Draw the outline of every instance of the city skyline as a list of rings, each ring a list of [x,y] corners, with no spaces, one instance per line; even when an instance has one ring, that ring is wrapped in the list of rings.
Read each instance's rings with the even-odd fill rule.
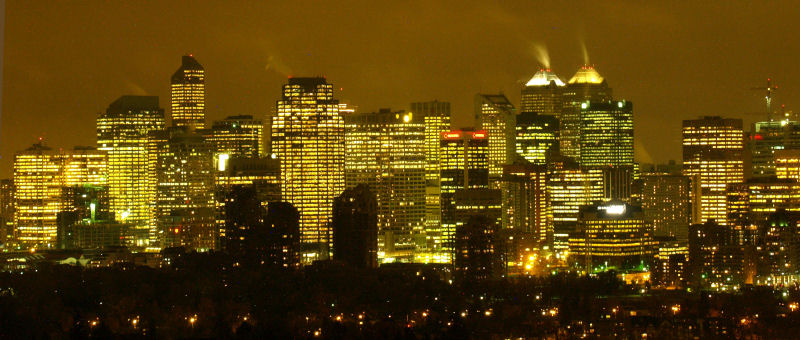
[[[763,93],[749,89],[763,85],[768,76],[779,86],[773,107],[785,103],[790,110],[799,107],[792,97],[800,85],[790,82],[798,77],[788,58],[796,47],[788,45],[780,54],[740,52],[767,51],[781,42],[780,35],[768,33],[790,29],[794,24],[780,17],[792,11],[775,12],[779,3],[732,9],[711,4],[682,7],[586,3],[577,10],[561,5],[533,9],[523,5],[503,7],[470,4],[455,10],[444,4],[413,3],[402,6],[386,4],[372,11],[353,11],[332,4],[310,9],[307,5],[255,5],[245,9],[230,9],[230,16],[209,17],[210,23],[198,24],[198,18],[164,23],[162,17],[180,8],[200,19],[215,8],[208,5],[150,4],[133,8],[125,4],[32,4],[8,3],[5,35],[3,115],[0,119],[0,178],[10,178],[13,153],[26,148],[40,137],[53,149],[93,144],[93,122],[109,103],[123,94],[155,95],[168,104],[169,83],[165,76],[177,68],[176,56],[193,53],[207,70],[207,122],[246,113],[263,120],[273,109],[287,75],[300,76],[324,75],[337,87],[336,97],[370,113],[380,108],[409,109],[409,103],[436,99],[453,103],[453,128],[474,125],[471,119],[473,94],[502,92],[518,107],[520,89],[540,67],[535,46],[549,46],[550,66],[562,79],[569,79],[584,61],[581,42],[585,43],[590,62],[615,90],[615,98],[636,102],[636,160],[645,163],[680,159],[680,121],[710,114],[745,119],[745,126],[764,117]],[[346,14],[360,20],[332,26],[329,35],[306,38],[301,34],[304,21]],[[309,18],[287,23],[278,14],[288,10],[301,11]],[[152,49],[127,49],[128,44],[142,44]],[[713,11],[720,20],[707,20],[703,14]],[[364,32],[359,25],[374,25],[374,32]],[[749,21],[731,20],[745,15]],[[395,25],[406,21],[418,25]],[[424,34],[435,28],[438,34]]]

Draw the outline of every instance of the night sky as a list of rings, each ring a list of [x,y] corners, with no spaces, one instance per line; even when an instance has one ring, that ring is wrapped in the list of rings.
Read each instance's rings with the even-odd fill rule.
[[[339,89],[335,96],[365,112],[384,107],[407,110],[411,101],[443,100],[452,102],[456,127],[471,125],[473,94],[503,92],[518,106],[520,88],[542,64],[542,47],[546,46],[552,68],[566,82],[587,58],[608,81],[616,98],[634,101],[637,161],[643,162],[680,160],[680,120],[713,114],[746,119],[746,124],[763,117],[763,93],[749,88],[765,85],[766,78],[771,76],[779,87],[775,102],[800,111],[800,69],[799,12],[795,2],[730,2],[687,5],[598,1],[589,3],[567,2],[549,5],[525,1],[513,6],[484,3],[415,1],[377,2],[272,1],[268,4],[236,2],[237,7],[222,1],[124,1],[98,2],[10,1],[6,2],[2,111],[0,131],[0,178],[10,178],[14,152],[25,149],[42,136],[50,147],[61,148],[95,144],[95,117],[122,94],[159,95],[162,107],[168,108],[169,77],[179,67],[181,55],[192,53],[206,69],[207,122],[230,115],[251,114],[264,118],[272,111],[286,77],[323,75]]]

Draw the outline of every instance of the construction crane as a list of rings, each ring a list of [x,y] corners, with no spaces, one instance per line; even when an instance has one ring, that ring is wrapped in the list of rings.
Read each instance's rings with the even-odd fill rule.
[[[771,101],[772,103],[772,95],[773,91],[778,89],[778,87],[771,84],[771,78],[767,79],[766,87],[755,87],[750,90],[757,90],[766,91],[765,99],[766,103],[767,121],[773,121],[772,116]]]

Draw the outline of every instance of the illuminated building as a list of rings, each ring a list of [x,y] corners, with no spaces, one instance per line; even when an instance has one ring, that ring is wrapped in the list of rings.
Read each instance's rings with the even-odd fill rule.
[[[498,246],[499,227],[496,220],[480,214],[474,214],[463,224],[456,228],[454,244],[455,253],[454,260],[455,275],[457,280],[468,283],[481,280],[498,277],[504,273],[502,257],[502,251]],[[475,189],[479,190],[492,190],[490,189]]]
[[[440,230],[431,230],[429,234],[433,241],[434,262],[450,263],[453,250],[453,239],[457,222],[457,207],[455,199],[456,191],[460,189],[489,189],[488,140],[486,131],[455,130],[441,133],[441,160],[440,164],[441,182],[442,221]]]
[[[634,162],[634,146],[633,106],[631,102],[623,101],[610,101],[606,102],[585,102],[580,104],[580,164],[589,167],[614,166],[632,166]]]
[[[364,183],[355,187],[347,189],[334,200],[332,225],[333,233],[333,258],[358,268],[377,268],[377,236],[378,232],[377,225],[377,202],[376,197]]]
[[[202,66],[194,59],[192,55],[182,56],[182,64],[171,77],[171,85],[170,89],[171,99],[171,114],[172,126],[184,126],[192,130],[205,128],[205,89],[204,70]]]
[[[516,117],[516,132],[515,145],[516,153],[523,157],[530,162],[534,164],[546,164],[547,159],[558,152],[559,148],[559,120],[553,116],[545,115],[529,112],[523,112]]]
[[[574,231],[577,226],[578,217],[581,206],[592,204],[603,199],[604,192],[603,171],[599,169],[581,168],[578,164],[566,157],[564,157],[549,163],[548,195],[553,218],[554,245],[556,249],[563,250],[567,247],[568,234]]]
[[[684,286],[687,278],[686,273],[687,262],[689,254],[688,245],[687,241],[677,241],[674,237],[657,238],[658,244],[658,251],[656,255],[656,263],[653,272],[654,281],[664,287],[668,287],[675,288]]]
[[[520,111],[523,113],[535,113],[552,116],[558,120],[562,112],[562,89],[566,84],[556,75],[549,69],[542,68],[527,82],[521,93],[521,100]]]
[[[216,219],[218,239],[226,239],[225,214],[227,201],[231,191],[241,187],[253,188],[256,199],[264,206],[272,202],[277,202],[281,200],[280,161],[276,158],[231,158],[222,163],[218,163],[214,177],[216,190],[215,197],[217,214]],[[225,246],[224,242],[219,246]]]
[[[478,94],[475,98],[475,110],[476,124],[478,124],[480,129],[485,130],[488,135],[488,147],[489,177],[494,180],[502,176],[503,169],[503,165],[512,162],[515,154],[515,132],[516,118],[513,105],[509,101],[504,95],[494,95]]]
[[[792,150],[786,149],[784,150],[776,150],[774,154],[776,171],[777,178],[786,179],[793,179],[800,182],[800,150]]]
[[[14,228],[14,185],[12,179],[2,179],[0,182],[0,243],[6,244],[8,241],[12,240]]]
[[[703,224],[694,224],[689,227],[689,249],[688,278],[694,287],[728,290],[743,282],[743,253],[731,230],[712,221],[708,221]]]
[[[699,215],[699,221],[706,221],[712,219],[722,225],[727,225],[726,206],[726,186],[730,183],[741,183],[744,179],[743,149],[744,143],[741,119],[726,119],[719,117],[705,117],[695,120],[683,120],[683,174],[696,180],[700,190]]]
[[[645,214],[645,218],[648,223],[652,223],[655,237],[661,237],[670,236],[684,242],[688,240],[688,228],[692,221],[691,190],[691,182],[689,177],[678,175],[671,175],[659,173],[649,173],[641,176],[641,188],[640,201]]]
[[[758,232],[758,228],[766,223],[768,216],[782,209],[792,212],[800,212],[800,183],[792,179],[782,179],[762,177],[750,178],[745,183],[736,183],[728,184],[727,189],[726,207],[728,224],[728,228],[733,230],[740,244],[752,245],[758,242],[758,235],[763,234]]]
[[[185,127],[174,127],[163,131],[153,132],[152,137],[152,152],[155,158],[155,220],[160,233],[158,240],[163,248],[183,246],[193,250],[206,251],[214,249],[217,236],[215,225],[214,175],[213,148],[211,143],[203,136]]]
[[[581,128],[581,104],[587,102],[607,102],[612,100],[612,91],[609,87],[605,79],[591,66],[586,65],[581,67],[573,77],[568,82],[567,86],[562,89],[562,114],[560,118],[560,145],[561,153],[565,156],[570,157],[580,162],[581,160],[580,140]]]
[[[116,221],[135,224],[134,246],[147,247],[157,239],[153,215],[155,196],[155,165],[152,161],[149,145],[151,132],[163,130],[165,126],[164,111],[158,106],[158,97],[150,96],[122,96],[111,104],[104,114],[100,115],[97,120],[98,149],[108,153],[108,183],[110,202],[110,209]]]
[[[222,120],[213,122],[210,135],[208,139],[214,146],[215,152],[215,159],[219,160],[219,155],[226,155],[230,158],[237,157],[256,158],[265,156],[263,136],[263,123],[249,115],[241,115],[239,116],[230,116]]]
[[[777,121],[764,121],[754,123],[750,136],[749,147],[751,154],[753,176],[758,177],[767,177],[776,175],[776,165],[775,152],[786,149],[800,149],[800,123],[793,121],[787,120]]]
[[[24,151],[15,154],[14,163],[15,211],[14,220],[16,241],[24,247],[42,247],[47,248],[55,246],[57,231],[56,217],[61,208],[62,162],[62,155],[38,142]]]
[[[376,196],[378,204],[378,255],[381,262],[392,262],[396,260],[407,262],[413,258],[417,243],[424,243],[419,239],[424,237],[424,224],[426,211],[425,196],[425,128],[422,116],[409,112],[393,112],[388,109],[382,109],[378,112],[345,115],[345,183],[348,188],[365,183]]]
[[[426,240],[417,245],[419,250],[433,248],[433,238],[427,235],[429,230],[432,234],[439,231],[441,225],[440,176],[440,155],[441,133],[450,130],[450,123],[451,115],[449,102],[430,101],[411,103],[411,112],[423,117],[425,128],[425,204],[426,208],[425,221]]]
[[[295,206],[300,214],[301,242],[307,247],[303,261],[307,263],[320,258],[327,258],[330,233],[329,226],[333,201],[345,188],[344,177],[344,125],[343,118],[338,111],[338,101],[333,98],[333,87],[323,78],[290,78],[289,83],[283,86],[282,98],[277,103],[277,113],[272,119],[271,139],[273,151],[281,162],[282,194],[283,200]]]
[[[640,269],[646,269],[652,262],[656,252],[657,244],[653,239],[651,227],[644,221],[644,214],[641,207],[635,206],[619,201],[611,201],[603,203],[581,207],[578,223],[578,231],[569,235],[569,249],[570,261],[581,265],[588,271],[603,271],[612,267],[623,270]]]
[[[790,284],[796,281],[796,275],[800,266],[800,255],[798,247],[800,243],[800,238],[797,233],[797,223],[800,218],[800,214],[796,211],[791,212],[784,209],[778,209],[777,211],[769,214],[765,220],[760,222],[758,227],[759,233],[759,239],[756,244],[757,262],[755,284],[775,285],[780,284]]]
[[[519,159],[513,164],[504,166],[503,182],[505,183],[504,188],[507,192],[503,197],[503,226],[514,229],[522,233],[532,234],[534,239],[543,244],[552,239],[553,227],[552,215],[549,204],[547,186],[547,168],[543,165],[535,165],[523,159]]]

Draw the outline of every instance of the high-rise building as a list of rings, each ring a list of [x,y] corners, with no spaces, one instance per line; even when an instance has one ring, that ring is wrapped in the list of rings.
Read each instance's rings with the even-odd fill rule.
[[[380,262],[412,261],[418,239],[424,236],[424,225],[426,209],[425,199],[425,128],[422,117],[411,112],[393,112],[388,109],[382,109],[378,112],[351,114],[345,115],[345,183],[348,188],[361,184],[367,184],[377,197],[378,207],[378,254]]]
[[[631,102],[623,101],[609,101],[607,102],[585,102],[580,104],[580,164],[584,166],[596,167],[615,166],[632,166],[634,162],[634,143],[633,106]]]
[[[522,233],[531,235],[533,239],[543,244],[552,238],[553,215],[550,209],[547,188],[548,184],[547,177],[547,170],[545,165],[535,165],[523,159],[518,159],[516,163],[505,166],[503,180],[505,184],[503,189],[508,191],[503,197],[503,226],[514,229]]]
[[[14,186],[13,179],[2,179],[0,182],[0,243],[6,244],[13,239],[14,225]]]
[[[222,158],[232,158],[236,157],[253,158],[264,157],[265,155],[263,136],[263,122],[250,115],[241,115],[239,116],[230,116],[222,120],[213,122],[208,140],[213,144],[215,152],[215,159],[219,162],[223,161]]]
[[[602,169],[582,168],[574,161],[565,157],[558,159],[549,164],[548,195],[553,218],[554,248],[561,250],[566,250],[569,233],[576,231],[580,207],[592,204],[603,199],[604,192],[603,173]]]
[[[707,116],[700,119],[683,121],[683,174],[691,177],[696,181],[700,191],[699,217],[702,222],[711,219],[722,225],[727,225],[726,206],[726,186],[730,183],[741,183],[744,179],[744,141],[741,119],[727,119]]]
[[[435,232],[441,227],[440,174],[440,155],[441,133],[449,131],[451,115],[449,102],[431,101],[429,102],[419,102],[411,103],[411,113],[423,117],[425,128],[425,204],[426,208],[425,219],[425,239],[418,242],[418,249],[429,249],[432,245],[432,239],[427,236],[428,231]]]
[[[730,229],[711,221],[700,224],[694,224],[689,227],[689,258],[687,279],[696,287],[726,290],[742,283],[744,278],[742,249],[739,245]]]
[[[760,237],[756,245],[757,260],[755,284],[769,285],[790,284],[794,282],[800,266],[800,237],[797,232],[797,224],[800,219],[798,212],[790,212],[779,208],[777,211],[769,214],[765,220],[761,222],[758,229]]]
[[[377,202],[376,197],[369,189],[367,185],[362,184],[355,187],[347,189],[334,200],[332,227],[333,231],[333,258],[353,266],[363,268],[377,268]]]
[[[691,182],[689,177],[680,175],[672,175],[661,173],[649,173],[641,176],[641,189],[640,200],[645,216],[645,220],[653,225],[655,237],[673,237],[679,241],[684,242],[688,241],[688,228],[692,221],[691,190]]]
[[[458,189],[489,189],[488,137],[486,131],[455,130],[441,134],[441,161],[440,165],[441,177],[441,195],[442,213],[441,228],[437,230],[431,230],[429,234],[433,241],[432,251],[435,257],[430,261],[449,263],[453,252],[453,239],[457,222],[455,194]]]
[[[754,123],[750,134],[749,147],[751,153],[752,169],[753,176],[758,177],[767,177],[775,175],[776,169],[775,152],[786,149],[800,149],[800,122],[788,120],[777,121],[766,121]]]
[[[465,223],[456,229],[454,237],[454,266],[456,279],[466,283],[497,277],[503,274],[502,250],[497,246],[501,243],[498,239],[499,227],[496,221],[487,216],[477,214],[471,216]]]
[[[585,65],[579,69],[575,75],[569,80],[567,85],[562,91],[562,114],[560,118],[560,147],[562,155],[573,158],[577,161],[581,161],[580,145],[581,123],[581,104],[587,102],[607,102],[612,100],[612,91],[609,87],[605,79],[591,66]]]
[[[758,243],[759,234],[758,229],[765,224],[770,215],[780,210],[785,210],[791,212],[800,212],[800,183],[792,179],[778,179],[774,177],[754,177],[742,183],[732,183],[727,185],[726,191],[727,195],[726,208],[728,228],[732,230],[740,243],[750,245]]]
[[[338,100],[333,99],[333,86],[323,78],[290,78],[288,84],[283,86],[282,98],[277,103],[277,113],[272,119],[271,139],[272,152],[276,154],[281,163],[282,193],[283,200],[295,206],[300,213],[301,242],[308,248],[304,253],[304,264],[319,258],[327,258],[330,235],[329,225],[333,200],[337,196],[344,190],[344,125],[343,118],[338,111]]]
[[[122,96],[111,104],[104,114],[100,115],[97,120],[97,135],[98,149],[108,153],[108,183],[110,202],[110,209],[116,221],[134,224],[135,238],[132,246],[147,247],[157,239],[153,215],[155,196],[155,165],[152,161],[150,149],[150,133],[165,128],[164,110],[158,106],[158,97],[150,96]]]
[[[45,146],[40,142],[27,149],[16,154],[14,160],[15,214],[14,220],[16,241],[25,248],[41,247],[46,248],[55,247],[57,232],[56,217],[61,208],[61,187],[63,179],[62,172],[62,156],[56,151],[49,147]]]
[[[774,154],[776,174],[777,178],[786,179],[793,179],[800,182],[800,149],[794,150],[785,149],[783,150],[776,150]]]
[[[533,112],[522,112],[517,116],[515,146],[517,154],[523,157],[528,161],[534,164],[546,164],[548,159],[559,152],[559,120],[553,116],[540,114]]]
[[[204,251],[215,249],[216,236],[215,218],[213,146],[203,136],[187,127],[173,127],[166,130],[153,133],[151,142],[154,158],[156,183],[155,188],[155,219],[159,234],[158,240],[163,248],[183,246],[193,250]]]
[[[619,201],[610,201],[603,203],[581,207],[577,232],[571,234],[569,240],[569,251],[571,262],[582,264],[586,271],[605,271],[608,267],[613,267],[623,270],[642,270],[647,268],[653,263],[657,247],[652,235],[652,230],[646,222],[641,207],[635,206]]]
[[[182,56],[182,64],[171,77],[171,85],[170,89],[171,99],[171,114],[172,126],[185,126],[192,130],[205,128],[205,90],[204,69],[192,55]]]
[[[542,68],[528,81],[522,90],[520,110],[523,113],[535,113],[552,116],[558,120],[562,112],[562,92],[563,88],[566,84],[556,75],[550,69]]]
[[[475,96],[475,120],[479,127],[478,128],[486,131],[488,136],[488,146],[489,176],[493,179],[498,179],[502,176],[503,170],[503,166],[513,161],[516,152],[515,141],[515,130],[516,120],[515,109],[508,99],[503,94],[495,95],[479,94]]]

